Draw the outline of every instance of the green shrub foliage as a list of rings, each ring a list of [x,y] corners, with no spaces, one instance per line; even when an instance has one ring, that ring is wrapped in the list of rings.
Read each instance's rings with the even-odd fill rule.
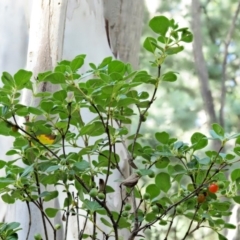
[[[105,238],[112,236],[117,240],[121,239],[118,229],[129,229],[131,240],[153,226],[167,229],[165,239],[167,239],[173,223],[179,216],[188,219],[188,229],[181,239],[185,239],[203,226],[207,226],[217,233],[220,239],[227,239],[219,232],[226,228],[236,228],[223,219],[230,215],[233,202],[240,203],[239,190],[240,169],[234,169],[228,178],[226,172],[230,166],[239,161],[240,151],[240,139],[239,134],[228,136],[218,124],[213,124],[209,137],[196,131],[189,140],[182,141],[164,131],[155,133],[155,146],[141,145],[141,127],[147,119],[147,113],[155,100],[157,91],[163,82],[170,84],[178,79],[175,71],[164,71],[164,63],[165,59],[184,50],[183,44],[190,43],[193,37],[188,28],[180,28],[174,21],[163,16],[153,17],[149,24],[154,36],[147,37],[143,44],[145,49],[152,53],[151,66],[156,69],[156,76],[151,76],[145,71],[134,71],[129,64],[107,57],[98,65],[90,63],[90,70],[83,74],[79,74],[84,63],[85,55],[78,55],[72,61],[64,60],[58,63],[54,70],[38,74],[37,79],[32,79],[32,72],[20,69],[14,76],[4,71],[1,78],[3,86],[0,90],[0,135],[14,137],[13,145],[5,154],[12,157],[12,161],[0,160],[0,168],[5,170],[6,175],[0,178],[0,191],[2,200],[8,204],[13,204],[18,200],[36,205],[42,213],[42,220],[48,222],[60,212],[63,221],[56,226],[50,225],[56,237],[56,231],[68,222],[69,215],[74,213],[78,217],[79,208],[88,220],[94,222],[92,234],[86,233],[84,227],[80,229],[83,238],[96,239],[96,228]],[[120,201],[121,205],[118,211],[110,208],[106,196],[114,191],[108,177],[117,170],[123,177],[118,180],[121,191],[126,188],[126,195],[122,192]],[[21,228],[18,223],[0,223],[0,238],[6,240],[17,239],[17,233]],[[52,191],[46,190],[49,185],[55,186],[60,185],[64,188],[65,201],[61,208],[44,208],[43,203],[57,198],[60,193],[56,190]],[[23,89],[28,89],[39,103],[37,106],[25,106],[20,100]],[[35,92],[36,86],[43,83],[59,85],[57,92]],[[129,177],[125,176],[120,165],[125,160],[133,172]],[[129,159],[121,159],[116,150],[120,144],[124,147]],[[235,139],[235,144],[227,153],[222,150],[229,141]],[[103,230],[97,226],[96,215],[107,228]],[[219,141],[219,149],[211,149],[211,141]],[[136,130],[133,134],[129,134],[129,125],[133,125]],[[131,196],[135,200],[135,204],[131,204],[126,200]],[[92,114],[91,120],[85,118],[86,111]],[[70,187],[75,187],[76,195],[69,191]],[[42,238],[36,233],[35,239]]]

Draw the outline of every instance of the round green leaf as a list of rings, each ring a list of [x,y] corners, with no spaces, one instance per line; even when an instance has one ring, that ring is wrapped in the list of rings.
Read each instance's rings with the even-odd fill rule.
[[[170,175],[168,173],[162,172],[158,174],[155,179],[156,186],[161,190],[165,192],[169,192],[167,191],[171,188],[171,184]]]
[[[144,48],[148,51],[154,53],[156,48],[156,46],[152,44],[152,42],[157,43],[156,39],[151,37],[147,37],[144,42],[143,45]]]
[[[65,77],[63,73],[57,72],[53,72],[55,73],[51,73],[44,77],[43,81],[51,82],[53,84],[58,84],[65,83]]]
[[[55,217],[57,213],[59,210],[60,209],[50,208],[46,208],[45,211],[46,215],[51,218]]]
[[[192,33],[187,31],[188,32],[183,32],[182,34],[181,41],[189,43],[193,41],[193,34]]]
[[[18,71],[14,76],[15,83],[18,90],[20,90],[24,88],[30,80],[32,75],[32,72],[21,69],[21,70]]]
[[[203,148],[207,146],[208,142],[208,141],[207,137],[204,134],[197,132],[195,133],[191,136],[191,142],[193,146],[194,151],[195,150],[198,150]]]
[[[167,167],[170,161],[169,158],[165,157],[160,158],[156,163],[155,166],[160,169],[163,168]]]
[[[232,171],[231,176],[232,181],[235,181],[240,178],[240,169],[236,169]]]
[[[153,18],[152,18],[149,23],[150,28],[155,32],[165,36],[165,35],[167,32],[170,25],[169,19],[163,16],[157,16]]]
[[[65,100],[67,96],[67,92],[65,90],[61,90],[59,91],[58,91],[53,94],[53,98],[57,99],[55,100],[64,101]]]
[[[125,64],[122,62],[118,60],[113,60],[113,61],[109,63],[108,68],[108,72],[109,74],[112,73],[116,72],[119,73],[123,75],[125,71]]]
[[[4,194],[1,196],[3,201],[9,204],[13,204],[15,201],[15,199],[7,193],[5,194]]]
[[[157,140],[159,142],[163,144],[167,144],[169,140],[169,134],[166,132],[157,132],[156,134],[155,132],[155,137]]]
[[[233,197],[233,199],[236,203],[240,204],[240,196],[237,196]]]
[[[167,73],[162,75],[162,81],[173,82],[177,80],[177,75],[173,72],[167,72]]]
[[[146,191],[150,196],[151,200],[152,199],[156,197],[160,194],[160,190],[158,186],[154,184],[151,184],[147,186]]]

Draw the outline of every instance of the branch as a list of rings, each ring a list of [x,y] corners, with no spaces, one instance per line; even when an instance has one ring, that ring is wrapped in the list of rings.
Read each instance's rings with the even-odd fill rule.
[[[27,240],[28,240],[30,232],[32,222],[31,217],[31,211],[30,206],[28,201],[26,201],[28,211],[29,219],[29,225],[27,234],[26,239]]]

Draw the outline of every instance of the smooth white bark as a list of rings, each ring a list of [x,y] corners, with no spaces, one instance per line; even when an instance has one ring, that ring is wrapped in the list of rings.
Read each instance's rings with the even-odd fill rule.
[[[130,33],[130,28],[124,27],[128,22],[129,16],[129,12],[126,11],[127,1],[120,1],[125,5],[116,5],[119,6],[108,15],[111,1],[104,1],[104,7],[102,1],[98,0],[70,0],[54,1],[46,0],[22,1],[4,0],[0,5],[0,11],[4,13],[0,15],[0,20],[11,19],[10,15],[15,16],[12,22],[5,22],[6,25],[0,25],[0,30],[8,41],[2,41],[0,38],[0,46],[4,46],[0,51],[0,59],[6,55],[7,61],[0,62],[0,70],[13,73],[25,66],[29,70],[33,71],[35,77],[38,72],[53,68],[60,59],[68,59],[70,60],[79,54],[87,54],[86,63],[90,62],[100,63],[103,58],[112,55],[112,52],[118,52],[117,57],[123,55],[124,60],[132,61],[137,58],[138,42],[140,36],[141,22],[137,25],[136,21],[129,21],[130,26],[136,26],[138,30]],[[11,221],[19,221],[23,229],[19,236],[19,240],[25,240],[28,226],[28,215],[26,205],[22,203],[15,204],[8,207],[7,212],[2,210],[2,202],[1,207],[0,220]],[[118,209],[120,202],[119,187],[115,180],[121,178],[120,174],[115,170],[109,181],[116,192],[108,195],[107,201],[112,209]],[[33,239],[33,234],[38,232],[43,233],[43,229],[40,216],[37,210],[33,207],[32,223],[33,222],[29,239]],[[77,233],[76,218],[71,218],[69,223],[68,240],[77,239]],[[23,103],[36,105],[38,103],[33,100],[29,91],[24,91],[22,99]],[[110,48],[105,26],[106,22],[106,16],[110,26],[115,25],[119,31],[109,29],[109,34],[111,34],[112,50]],[[118,152],[121,158],[121,168],[126,170],[124,149],[119,147]],[[6,159],[4,154],[11,146],[11,139],[7,138],[6,144],[1,152],[1,158]],[[129,42],[129,38],[133,42],[130,48],[118,50],[118,47],[125,45]],[[124,32],[129,35],[123,39],[119,37],[121,32],[121,25]],[[50,85],[45,85],[44,88],[53,92],[56,88]],[[123,239],[127,239],[128,232],[121,231],[120,235]],[[84,115],[86,120],[90,120],[93,116],[86,112]],[[54,207],[58,207],[58,199],[50,204]],[[91,234],[92,224],[88,223],[87,229]],[[61,206],[63,199],[61,191],[59,199]],[[88,68],[86,64],[81,71],[86,71]],[[10,9],[9,12],[4,12],[3,7]],[[56,218],[53,223],[59,223],[60,219]],[[42,86],[38,86],[38,91],[43,91]],[[61,240],[62,233],[56,239]],[[114,11],[118,17],[114,19]],[[128,10],[132,8],[133,3],[129,3],[131,6]],[[133,63],[137,66],[137,60]],[[51,235],[48,239],[54,239]],[[132,15],[136,18],[136,13]],[[74,151],[74,149],[69,149],[69,151]],[[103,235],[99,235],[100,240]],[[123,6],[125,10],[121,11]]]

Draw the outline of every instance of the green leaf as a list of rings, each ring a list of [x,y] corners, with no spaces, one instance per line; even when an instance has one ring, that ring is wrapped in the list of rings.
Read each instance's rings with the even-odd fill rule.
[[[152,212],[150,212],[146,214],[145,219],[147,222],[151,222],[155,220],[156,218],[156,213]]]
[[[70,66],[72,71],[75,72],[83,66],[84,62],[84,58],[81,56],[79,56],[75,58],[71,61]]]
[[[89,162],[88,162],[84,160],[80,161],[82,162],[76,162],[74,165],[76,168],[82,172],[89,168],[90,167]]]
[[[154,184],[149,184],[146,189],[146,191],[150,196],[151,200],[152,199],[156,197],[160,194],[160,190],[158,186]]]
[[[240,178],[240,169],[236,169],[232,171],[231,176],[231,180],[234,181],[235,181]]]
[[[125,72],[125,64],[122,62],[118,60],[113,60],[113,61],[109,63],[108,68],[108,74],[114,73],[116,72],[121,74],[122,76]]]
[[[2,169],[6,164],[6,162],[2,160],[0,160],[0,169]]]
[[[64,65],[57,65],[54,70],[54,72],[60,72],[64,74],[64,73],[69,71],[67,71],[68,69],[67,70],[68,66]],[[71,71],[70,72],[71,74]]]
[[[112,61],[112,57],[107,57],[105,58],[104,58],[102,62],[98,65],[98,69],[104,68],[106,66]]]
[[[148,51],[154,53],[156,48],[156,46],[152,44],[152,42],[157,43],[156,39],[155,39],[151,37],[147,37],[144,42],[143,45],[144,48]]]
[[[50,113],[54,105],[54,103],[50,101],[42,101],[40,104],[41,109],[48,113]]]
[[[89,63],[89,65],[93,70],[97,70],[97,68],[95,64],[93,63]]]
[[[9,204],[13,204],[15,201],[15,199],[7,193],[6,193],[1,196],[1,197],[3,201]]]
[[[212,204],[214,208],[215,209],[219,211],[225,211],[229,210],[229,209],[231,205],[231,203],[229,202],[224,201],[226,202],[213,202]]]
[[[13,179],[8,178],[4,177],[0,177],[0,189],[5,187],[15,182]]]
[[[202,165],[208,165],[210,163],[211,159],[208,157],[204,157],[206,158],[198,159],[197,158],[198,163]]]
[[[38,108],[32,107],[28,107],[28,112],[35,115],[41,115],[44,113]]]
[[[167,193],[170,188],[171,188],[171,184],[170,175],[168,173],[162,172],[158,174],[155,179],[155,183],[158,188],[163,191]]]
[[[11,128],[8,126],[6,122],[1,122],[0,120],[0,135],[9,136],[9,132]]]
[[[118,103],[118,107],[126,107],[132,104],[137,104],[139,101],[136,99],[128,97],[120,99]]]
[[[155,164],[156,168],[163,169],[161,168],[166,168],[170,162],[169,158],[165,157],[163,157],[159,159]]]
[[[30,173],[33,172],[34,168],[32,167],[35,165],[31,164],[33,165],[27,166],[24,170],[24,171],[21,175],[21,177],[25,177],[26,176]]]
[[[106,218],[101,217],[100,219],[103,224],[111,228],[112,228],[112,224],[105,219]]]
[[[177,75],[173,72],[167,72],[167,73],[162,75],[162,81],[173,82],[177,80]]]
[[[204,134],[197,132],[195,133],[191,136],[191,142],[193,146],[194,151],[195,150],[198,150],[203,148],[207,146],[208,142],[208,141],[207,137]]]
[[[46,191],[44,192],[40,195],[44,197],[44,201],[46,201],[46,202],[51,200],[57,197],[58,195],[58,191],[54,191],[48,192],[50,191]]]
[[[106,193],[111,193],[115,192],[115,188],[114,190],[111,186],[107,185],[105,191],[106,189]]]
[[[59,169],[61,167],[58,165],[54,165],[49,167],[44,171],[51,173],[49,172],[53,172]]]
[[[157,132],[156,134],[155,132],[155,137],[157,141],[163,144],[168,144],[169,138],[169,134],[166,132]]]
[[[179,46],[177,47],[173,47],[166,49],[165,53],[166,51],[166,54],[171,55],[176,54],[184,50],[184,47],[183,46]]]
[[[61,91],[54,92],[53,97],[54,98],[57,100],[62,101],[64,101],[67,97],[67,92],[64,90],[59,90]]]
[[[15,105],[15,109],[17,109],[15,111],[16,115],[20,116],[24,116],[28,115],[29,111],[28,113],[28,107],[25,106],[20,104],[16,104],[18,105]]]
[[[38,73],[37,81],[38,80],[39,81],[43,81],[43,79],[47,76],[52,73],[51,71],[47,71],[43,73]]]
[[[193,41],[193,34],[191,32],[187,31],[185,32],[183,32],[181,37],[181,41],[189,43]]]
[[[164,36],[167,32],[169,28],[170,24],[169,19],[163,16],[157,16],[153,18],[152,18],[149,23],[150,28],[155,32],[160,34]]]
[[[65,77],[63,73],[57,72],[53,72],[55,73],[51,73],[44,77],[43,80],[44,81],[51,82],[53,84],[59,84],[67,82],[65,81]]]
[[[229,223],[225,223],[224,226],[224,228],[231,229],[236,229],[236,226],[232,224]]]
[[[141,176],[146,176],[152,173],[154,173],[153,170],[149,169],[138,169],[137,173]]]
[[[6,85],[14,86],[14,81],[12,75],[7,72],[3,72],[1,78],[3,84]]]
[[[92,123],[90,123],[81,128],[80,133],[81,135],[98,136],[102,135],[105,131],[105,127],[104,129],[102,122],[98,121]]]
[[[221,240],[228,240],[226,237],[219,233],[218,234],[218,239]]]
[[[51,218],[54,218],[59,210],[60,209],[52,208],[46,208],[45,211],[46,215]]]
[[[215,123],[213,125],[212,123],[212,128],[215,132],[216,134],[222,137],[224,137],[224,130],[219,124]]]
[[[91,201],[87,199],[84,201],[84,203],[85,205],[88,210],[92,213],[93,213],[97,210],[101,210],[102,208],[100,204],[99,206],[99,203],[95,201]]]
[[[16,138],[13,144],[15,148],[22,149],[20,148],[25,147],[29,145],[29,141],[26,139],[22,137],[18,138]]]
[[[240,204],[240,196],[237,196],[233,197],[233,199],[236,203]]]
[[[124,218],[120,218],[120,220],[118,224],[118,228],[121,229],[126,229],[130,228],[131,224]]]
[[[18,71],[14,76],[15,83],[18,90],[20,90],[24,88],[30,81],[32,74],[32,72],[21,69],[21,70]]]
[[[233,149],[234,153],[236,153],[239,157],[240,155],[240,146],[238,146]]]

